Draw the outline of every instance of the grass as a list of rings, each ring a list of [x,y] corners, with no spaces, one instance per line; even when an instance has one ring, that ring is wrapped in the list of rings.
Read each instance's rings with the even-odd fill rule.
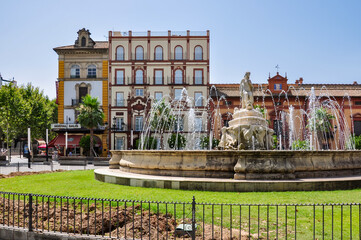
[[[120,199],[144,200],[159,201],[172,201],[191,202],[193,196],[195,196],[197,202],[226,203],[235,203],[239,204],[244,203],[262,204],[299,203],[325,203],[360,202],[361,196],[361,190],[329,191],[295,192],[218,192],[196,191],[177,190],[150,188],[132,187],[105,183],[95,180],[93,170],[79,171],[56,172],[48,174],[43,174],[0,179],[0,190],[5,191],[21,193],[28,193],[52,195],[101,198]]]
[[[95,181],[93,170],[81,171],[55,172],[54,173],[25,176],[4,179],[0,179],[0,191],[23,193],[29,193],[49,195],[117,199],[128,199],[135,200],[191,202],[194,195],[197,202],[247,204],[286,204],[325,203],[360,202],[361,196],[361,190],[329,191],[299,192],[246,192],[242,193],[232,192],[218,192],[192,191],[146,188],[123,186]],[[332,233],[332,221],[334,221],[334,238],[339,239],[342,233],[345,238],[349,237],[351,231],[350,227],[352,224],[352,237],[357,237],[360,231],[359,227],[361,210],[359,205],[353,206],[351,211],[350,206],[315,206],[315,212],[312,206],[297,206],[297,211],[294,206],[282,206],[278,207],[270,206],[245,206],[217,205],[213,206],[209,205],[204,206],[205,211],[203,216],[203,205],[197,205],[197,220],[213,223],[218,226],[228,227],[232,224],[233,228],[238,228],[241,224],[243,229],[248,229],[250,219],[252,223],[251,232],[256,234],[260,227],[263,237],[266,233],[268,214],[269,212],[270,224],[269,228],[274,236],[277,227],[279,228],[280,236],[284,237],[287,229],[290,239],[294,233],[295,216],[297,213],[297,239],[313,239],[313,222],[315,222],[315,235],[320,237],[324,234],[328,239]],[[166,212],[164,204],[158,205],[152,204],[151,208],[153,212]],[[178,219],[182,217],[182,205],[178,205],[177,214]],[[190,205],[186,205],[187,215],[190,211]],[[172,212],[170,204],[167,211]],[[242,213],[242,222],[238,221]],[[342,228],[340,222],[343,222]]]

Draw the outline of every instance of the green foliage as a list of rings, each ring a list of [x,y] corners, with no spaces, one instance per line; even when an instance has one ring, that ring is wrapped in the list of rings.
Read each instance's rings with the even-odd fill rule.
[[[100,108],[100,104],[97,98],[93,98],[89,95],[87,95],[82,99],[82,103],[81,103],[79,108],[78,109],[79,111],[78,120],[81,125],[89,129],[94,129],[96,128],[103,123],[104,114]]]
[[[361,150],[361,136],[355,136],[353,137],[355,144],[355,149]]]
[[[200,141],[200,145],[202,149],[209,149],[209,136],[205,136],[203,137],[202,137]],[[216,148],[217,147],[219,143],[219,139],[217,139],[213,138],[212,141],[212,149]]]
[[[186,139],[183,135],[178,133],[178,134],[173,133],[169,139],[168,140],[168,144],[170,148],[175,149],[183,149],[186,145]]]
[[[153,149],[157,149],[157,139],[153,137],[146,137],[144,140],[144,144],[142,149],[141,144],[141,139],[137,139],[135,145],[136,145],[136,149],[141,149],[145,150],[146,149],[148,150]]]
[[[323,132],[330,133],[333,128],[332,123],[332,119],[336,118],[331,114],[326,111],[328,110],[322,107],[320,107],[316,109],[313,115],[308,120],[307,128],[312,131]]]
[[[265,108],[264,108],[259,105],[255,105],[254,107],[256,111],[257,110],[262,113],[263,117],[266,118],[266,112]]]
[[[100,108],[100,104],[97,98],[92,98],[89,94],[82,98],[82,103],[78,109],[79,111],[78,120],[81,125],[89,129],[90,129],[90,155],[92,158],[93,154],[93,141],[94,129],[96,128],[103,123],[104,114]]]
[[[89,151],[90,149],[90,135],[85,135],[87,136],[83,136],[80,140],[79,143],[80,147],[82,147],[85,151]],[[93,144],[97,143],[96,142],[93,138]]]
[[[278,145],[278,137],[276,135],[272,135],[273,139],[273,149],[277,149]]]
[[[0,127],[4,141],[11,143],[16,138],[27,136],[27,128],[31,126],[31,132],[32,138],[40,138],[45,139],[45,129],[50,129],[50,124],[56,122],[57,114],[57,106],[54,100],[50,101],[39,88],[36,88],[30,84],[18,87],[11,83],[2,86],[0,90]],[[51,133],[50,138],[55,137],[55,133]]]
[[[293,142],[292,145],[292,149],[295,150],[308,150],[310,149],[310,145],[308,140],[297,140]]]
[[[164,99],[162,99],[162,100],[155,103],[156,104],[153,109],[151,118],[150,123],[152,130],[157,130],[161,133],[170,130],[175,119],[174,115],[172,114],[172,110],[170,106],[166,104]]]

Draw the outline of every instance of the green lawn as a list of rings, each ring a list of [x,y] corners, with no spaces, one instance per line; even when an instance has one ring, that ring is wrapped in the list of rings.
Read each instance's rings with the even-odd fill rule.
[[[253,204],[276,204],[333,203],[343,203],[360,202],[361,196],[361,190],[302,192],[253,192],[244,193],[230,192],[210,192],[175,190],[123,186],[96,181],[92,170],[85,171],[73,171],[17,177],[5,179],[0,179],[0,191],[23,193],[31,193],[49,195],[115,199],[126,199],[135,200],[191,202],[194,195],[197,202],[218,203]],[[257,233],[261,228],[261,234],[266,238],[267,221],[269,212],[269,227],[270,233],[274,239],[277,226],[281,237],[285,237],[286,231],[292,239],[295,232],[295,215],[297,215],[297,239],[313,239],[313,226],[315,222],[315,236],[321,238],[324,233],[326,238],[330,238],[332,231],[332,221],[334,221],[334,239],[339,239],[342,233],[344,238],[350,237],[350,231],[355,238],[359,235],[361,209],[360,205],[348,206],[315,206],[315,215],[313,206],[278,206],[265,206],[213,205],[197,205],[196,216],[199,225],[204,220],[207,225],[213,222],[217,226],[222,226],[229,229],[231,224],[235,229],[242,225],[242,229],[247,229],[252,221],[250,233]],[[152,212],[175,213],[174,205],[170,205],[151,203],[150,207]],[[183,211],[183,204],[177,205],[176,218],[181,219],[186,214],[185,218],[190,218],[191,205],[185,205],[186,209]],[[148,204],[144,202],[143,209],[148,210]],[[116,203],[112,202],[113,208]]]
[[[360,202],[361,196],[361,190],[331,191],[297,192],[244,192],[240,193],[234,192],[217,192],[195,191],[174,190],[150,188],[145,188],[124,186],[100,182],[94,179],[94,174],[91,169],[86,171],[77,171],[59,172],[3,179],[0,179],[0,190],[5,191],[23,193],[31,193],[62,196],[90,197],[97,198],[126,199],[141,200],[164,201],[175,201],[190,202],[194,195],[197,202],[228,203],[258,203],[262,204],[281,203],[325,203]]]

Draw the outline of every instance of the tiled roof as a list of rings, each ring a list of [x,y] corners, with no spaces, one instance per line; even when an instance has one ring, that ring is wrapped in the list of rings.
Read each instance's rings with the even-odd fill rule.
[[[62,50],[79,49],[108,49],[109,46],[108,41],[95,41],[95,44],[93,48],[76,47],[74,46],[76,45],[70,45],[58,47],[54,48],[54,50]]]
[[[289,89],[287,93],[290,96],[310,96],[311,88],[314,87],[315,95],[318,96],[327,96],[342,97],[346,96],[355,97],[361,97],[361,84],[304,84],[298,85],[294,84],[290,84]],[[215,91],[211,89],[210,95],[219,97],[223,95],[227,97],[240,97],[239,84],[211,84],[217,89]],[[269,84],[254,84],[254,95],[257,96],[270,95],[270,91],[266,91]],[[279,93],[273,93],[277,95]]]

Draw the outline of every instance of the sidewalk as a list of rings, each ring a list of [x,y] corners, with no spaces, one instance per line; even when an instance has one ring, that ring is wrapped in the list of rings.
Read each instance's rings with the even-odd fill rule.
[[[49,171],[53,170],[54,171],[59,169],[68,170],[84,170],[91,169],[106,168],[108,167],[94,166],[93,164],[89,164],[85,166],[62,166],[57,162],[59,161],[54,161],[52,165],[46,165],[40,162],[35,163],[31,163],[31,168],[28,168],[28,159],[26,158],[22,158],[18,155],[12,155],[10,164],[6,166],[0,166],[0,174],[9,174],[12,172],[26,172],[30,171],[34,172],[41,171]],[[51,158],[48,159],[51,160]]]

